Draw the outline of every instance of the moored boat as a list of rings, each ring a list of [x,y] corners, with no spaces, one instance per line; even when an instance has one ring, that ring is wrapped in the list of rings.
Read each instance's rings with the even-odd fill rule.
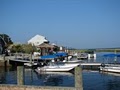
[[[115,63],[113,64],[102,64],[100,67],[100,71],[109,72],[120,73],[120,64]],[[116,57],[115,60],[116,62],[116,58],[119,57],[120,57],[120,54],[107,54],[103,56],[108,57]]]
[[[34,70],[38,72],[44,71],[49,72],[67,72],[73,69],[80,64],[51,64],[46,66],[40,67],[39,67],[36,69]]]
[[[104,67],[101,66],[100,69],[101,71],[110,72],[120,73],[120,66],[112,65],[107,65]]]

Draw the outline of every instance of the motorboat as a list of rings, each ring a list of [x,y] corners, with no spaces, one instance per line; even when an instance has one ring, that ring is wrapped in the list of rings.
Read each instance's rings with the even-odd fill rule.
[[[41,58],[45,63],[45,65],[41,67],[42,66],[36,67],[38,68],[34,70],[38,72],[44,71],[51,72],[64,72],[69,71],[73,69],[80,64],[78,63],[67,63],[63,62],[63,58],[66,57],[67,54],[65,53],[58,53],[51,55],[41,56]]]
[[[120,65],[108,64],[106,65],[103,67],[104,66],[100,66],[100,69],[101,71],[110,72],[120,73]]]
[[[78,53],[77,58],[79,60],[89,59],[88,58],[88,54],[86,53]]]
[[[37,72],[45,71],[48,72],[67,72],[73,69],[80,64],[77,63],[73,64],[59,63],[51,63],[53,64],[50,63],[49,65],[41,67],[36,67],[38,68],[34,70]]]
[[[100,71],[109,72],[120,73],[120,64],[115,63],[113,64],[106,64],[102,63],[100,67]],[[120,57],[120,54],[108,54],[103,56],[106,56],[104,57]],[[115,59],[116,62],[116,58]]]

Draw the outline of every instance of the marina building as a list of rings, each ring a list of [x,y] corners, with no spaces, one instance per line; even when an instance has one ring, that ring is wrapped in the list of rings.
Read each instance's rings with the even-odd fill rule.
[[[33,44],[31,45],[37,46],[41,45],[43,43],[48,43],[50,42],[46,39],[47,38],[41,35],[37,35],[33,37],[28,41],[28,44]]]

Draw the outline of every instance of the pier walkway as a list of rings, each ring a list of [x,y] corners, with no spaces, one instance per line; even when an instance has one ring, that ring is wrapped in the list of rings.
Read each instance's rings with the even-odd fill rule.
[[[89,63],[80,63],[81,66],[100,66],[102,63],[95,62],[91,63],[87,62]]]

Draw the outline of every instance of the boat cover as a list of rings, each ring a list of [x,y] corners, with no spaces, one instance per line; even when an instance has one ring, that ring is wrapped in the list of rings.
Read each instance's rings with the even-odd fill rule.
[[[105,57],[120,57],[120,54],[104,54],[106,55],[102,55]]]

